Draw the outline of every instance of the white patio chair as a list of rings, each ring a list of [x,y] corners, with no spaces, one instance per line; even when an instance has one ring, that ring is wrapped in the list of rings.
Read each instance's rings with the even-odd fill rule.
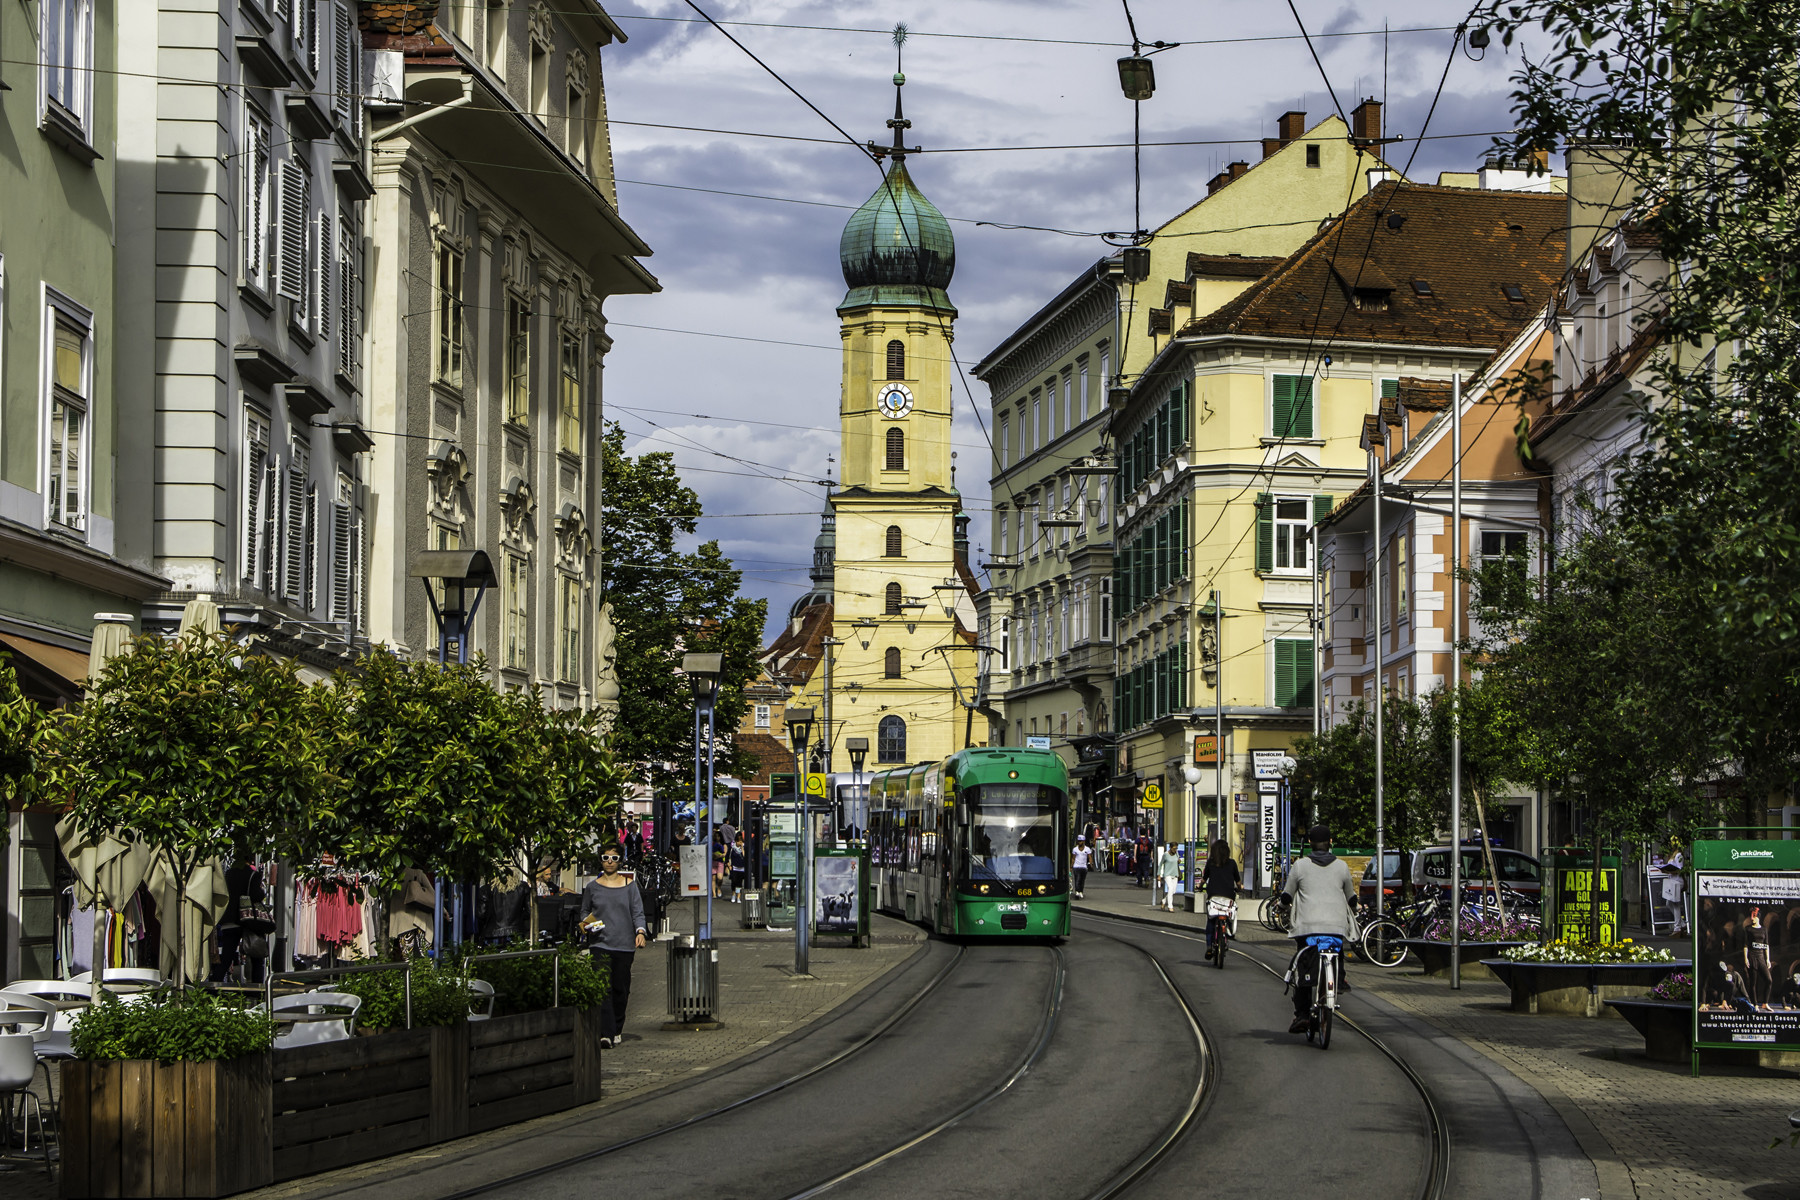
[[[466,980],[470,995],[468,1020],[472,1021],[487,1020],[492,1018],[497,997],[493,985],[488,981],[477,979]]]
[[[302,1012],[310,1016],[322,1017],[331,1009],[345,1009],[343,1014],[333,1014],[330,1019],[316,1019],[290,1022],[277,1036],[274,1045],[277,1050],[352,1038],[362,999],[354,994],[315,991],[275,997],[272,1012]]]

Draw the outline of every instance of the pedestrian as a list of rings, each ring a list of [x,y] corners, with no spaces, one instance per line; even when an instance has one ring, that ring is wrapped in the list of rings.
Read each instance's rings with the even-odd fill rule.
[[[1091,851],[1086,836],[1078,836],[1072,857],[1072,890],[1075,898],[1084,898],[1085,881],[1088,873]]]
[[[743,832],[738,832],[728,852],[728,862],[733,902],[742,902],[745,885],[748,859],[745,838]]]
[[[717,830],[714,835],[712,854],[713,895],[717,898],[723,898],[726,889],[728,861],[728,844],[725,840],[723,830]]]
[[[1141,887],[1150,886],[1154,864],[1154,848],[1148,833],[1140,833],[1137,839],[1136,855],[1137,875],[1137,885]]]
[[[1160,866],[1163,894],[1163,906],[1169,911],[1174,911],[1174,896],[1180,889],[1181,859],[1175,845],[1171,843],[1163,850]]]
[[[600,857],[602,874],[584,888],[578,919],[584,929],[591,928],[590,916],[600,923],[590,943],[590,952],[597,963],[604,959],[609,965],[610,989],[603,1008],[601,1046],[607,1048],[622,1044],[634,953],[646,944],[647,925],[641,893],[634,879],[620,872],[622,850],[616,844],[603,847]]]
[[[1684,898],[1685,885],[1684,868],[1685,864],[1679,841],[1675,842],[1668,857],[1662,865],[1663,874],[1660,883],[1661,896],[1665,905],[1672,911],[1674,937],[1686,935],[1689,931]]]

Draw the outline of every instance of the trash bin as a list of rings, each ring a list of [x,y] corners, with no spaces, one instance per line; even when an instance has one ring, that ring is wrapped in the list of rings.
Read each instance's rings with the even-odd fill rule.
[[[740,924],[742,928],[749,929],[767,925],[768,915],[763,893],[759,890],[746,890],[742,895],[740,914]]]
[[[669,944],[667,966],[668,1011],[672,1021],[687,1024],[699,1024],[717,1020],[717,949],[714,940],[697,940],[691,936],[680,936]]]

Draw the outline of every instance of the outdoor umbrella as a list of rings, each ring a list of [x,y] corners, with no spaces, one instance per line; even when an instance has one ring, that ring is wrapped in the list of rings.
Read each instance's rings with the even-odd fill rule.
[[[122,908],[144,881],[154,855],[148,846],[108,834],[96,839],[83,838],[72,815],[63,817],[56,826],[58,842],[75,875],[75,898],[81,907],[99,905],[114,909]],[[96,919],[94,933],[94,968],[97,988],[106,958],[103,941],[104,924]]]
[[[107,662],[112,658],[125,652],[132,634],[131,618],[128,614],[98,613],[94,615],[97,622],[92,637],[88,679],[90,683],[100,678]]]
[[[178,630],[178,637],[194,631],[203,636],[217,635],[221,630],[221,619],[219,606],[209,599],[203,597],[188,601],[184,606]]]
[[[227,908],[229,897],[224,864],[216,858],[205,861],[195,868],[184,891],[179,894],[176,872],[166,855],[158,853],[150,869],[147,885],[156,904],[161,930],[160,968],[167,979],[177,979],[177,945],[179,941],[182,970],[179,977],[184,982],[197,980],[204,975],[208,963],[207,938]]]

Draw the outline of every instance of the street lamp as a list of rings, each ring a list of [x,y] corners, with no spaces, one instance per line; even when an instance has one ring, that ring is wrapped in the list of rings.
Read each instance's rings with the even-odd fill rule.
[[[1275,765],[1280,778],[1281,789],[1279,815],[1277,826],[1277,836],[1283,847],[1290,846],[1295,840],[1292,826],[1290,776],[1298,767],[1297,761],[1291,756],[1283,755]]]
[[[860,776],[869,748],[869,741],[866,737],[846,738],[846,750],[852,762],[854,783],[852,795],[857,806],[856,812],[857,822],[855,827],[860,831],[863,837],[867,837],[866,825],[870,809],[869,800],[862,787]]]
[[[796,870],[795,972],[797,976],[809,975],[809,941],[810,899],[808,881],[812,846],[810,811],[810,803],[806,800],[805,777],[802,771],[802,755],[809,745],[814,719],[814,710],[810,708],[787,709],[786,720],[793,752],[796,795],[795,808],[799,819],[800,857]]]
[[[481,601],[487,588],[498,582],[488,557],[482,550],[437,550],[414,554],[409,576],[423,580],[430,607],[439,630],[439,663],[447,663],[449,641],[457,641],[457,662],[469,662],[469,636]],[[442,585],[443,595],[441,605],[435,585]],[[473,601],[466,595],[472,589]]]
[[[682,670],[688,679],[695,703],[695,737],[694,741],[696,822],[707,868],[705,914],[704,921],[697,921],[697,941],[711,940],[713,919],[712,852],[714,814],[713,809],[715,706],[722,670],[722,655],[717,653],[687,653],[682,658]],[[703,717],[705,726],[705,756],[703,765],[701,745],[701,722]],[[698,818],[704,802],[704,822]]]
[[[1189,833],[1189,848],[1187,870],[1187,891],[1190,897],[1196,897],[1196,860],[1198,852],[1196,848],[1200,840],[1195,836],[1198,831],[1198,808],[1196,787],[1202,778],[1202,773],[1189,756],[1190,760],[1183,765],[1183,778],[1187,785],[1187,822]]]

